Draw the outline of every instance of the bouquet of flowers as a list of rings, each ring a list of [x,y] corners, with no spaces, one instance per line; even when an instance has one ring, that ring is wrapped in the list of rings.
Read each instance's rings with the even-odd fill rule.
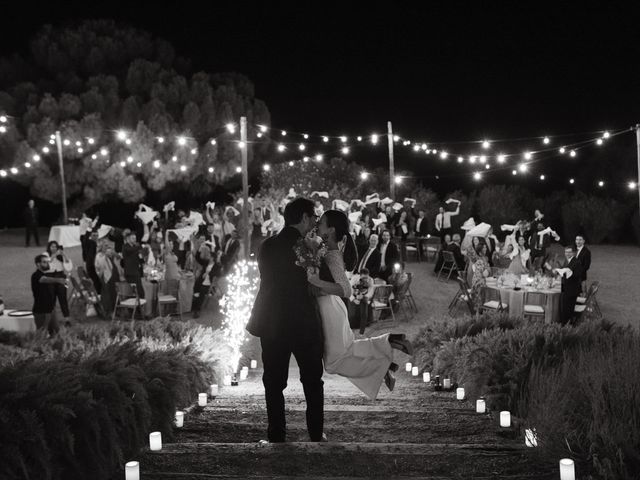
[[[310,268],[314,271],[319,270],[322,259],[326,253],[326,247],[319,242],[321,242],[320,237],[316,236],[307,237],[299,239],[294,247],[294,251],[296,255],[296,260],[295,264],[303,268],[308,272]]]

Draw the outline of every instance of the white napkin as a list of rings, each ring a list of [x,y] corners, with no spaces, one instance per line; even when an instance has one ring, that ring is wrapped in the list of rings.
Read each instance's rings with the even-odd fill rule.
[[[326,198],[327,200],[329,197],[329,196],[328,192],[324,191],[320,192],[316,191],[313,191],[310,196],[312,197],[317,195],[317,196]]]
[[[411,198],[409,198],[405,197],[404,200],[405,203],[410,201],[412,209],[414,206],[415,208],[415,206],[417,202],[415,199]]]
[[[354,223],[358,222],[361,218],[362,216],[362,212],[353,212],[348,215],[350,221]]]
[[[172,201],[164,205],[163,210],[163,212],[167,212],[172,211],[175,209],[175,201]]]
[[[345,211],[349,208],[349,204],[345,201],[343,200],[335,199],[332,204],[332,208]]]

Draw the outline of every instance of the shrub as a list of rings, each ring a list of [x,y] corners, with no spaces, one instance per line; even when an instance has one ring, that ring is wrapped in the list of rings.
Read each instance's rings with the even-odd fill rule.
[[[565,239],[569,241],[574,238],[576,234],[584,233],[590,243],[601,243],[605,240],[613,242],[618,239],[624,227],[624,221],[627,217],[627,208],[615,200],[582,194],[577,194],[562,206]]]

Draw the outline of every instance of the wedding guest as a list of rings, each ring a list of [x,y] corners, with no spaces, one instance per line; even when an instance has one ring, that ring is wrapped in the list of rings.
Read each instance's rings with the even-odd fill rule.
[[[530,222],[530,227],[533,232],[539,231],[537,228],[537,224],[543,222],[544,214],[542,214],[540,210],[536,209],[534,212],[534,220]]]
[[[360,259],[363,256],[369,247],[369,241],[371,234],[371,228],[367,226],[362,226],[359,234],[356,235],[355,240],[356,248]]]
[[[476,307],[476,311],[482,304],[482,290],[486,285],[486,278],[491,275],[491,268],[488,261],[488,255],[487,244],[481,243],[477,245],[475,253],[475,260],[472,266],[471,297]]]
[[[574,310],[577,298],[580,294],[583,275],[582,263],[576,257],[576,248],[573,246],[568,246],[564,248],[566,261],[564,266],[560,269],[554,270],[561,275],[562,282],[561,313],[561,322],[564,324],[571,323],[575,316]]]
[[[50,241],[47,246],[47,254],[49,257],[49,269],[46,273],[48,277],[67,279],[73,269],[73,263],[65,254],[62,246],[59,246],[56,241]],[[64,318],[65,324],[69,323],[70,313],[67,298],[67,287],[59,283],[53,285],[54,295],[58,301],[61,310]]]
[[[174,251],[174,241],[170,240],[166,242],[164,257],[163,261],[165,266],[165,280],[178,280],[181,278],[180,271],[178,264],[178,258]]]
[[[360,257],[360,261],[357,268],[357,272],[366,269],[371,276],[375,277],[379,274],[381,262],[381,254],[378,249],[379,237],[375,234],[371,234],[369,237],[369,243],[367,248]]]
[[[446,250],[451,251],[453,254],[458,270],[462,272],[465,268],[466,261],[462,253],[460,245],[461,243],[461,238],[460,234],[455,233],[452,237],[452,241],[446,248]]]
[[[224,221],[222,227],[223,239],[222,244],[226,244],[227,240],[231,237],[231,235],[236,229],[236,228],[232,220],[233,218],[233,213],[230,209],[224,216]]]
[[[36,270],[31,277],[31,288],[34,300],[32,311],[37,329],[47,330],[50,335],[55,335],[59,330],[58,324],[53,312],[55,304],[55,300],[54,285],[60,285],[66,288],[67,284],[67,280],[65,279],[47,276],[46,272],[49,270],[49,259],[47,255],[42,254],[35,257]]]
[[[36,246],[40,246],[38,229],[39,225],[39,219],[38,210],[35,206],[35,201],[31,198],[26,205],[28,206],[24,209],[23,216],[25,227],[25,234],[26,238],[25,242],[25,246],[28,247],[30,246],[30,241],[32,234],[36,244]]]
[[[122,249],[124,244],[124,239],[130,230],[126,229],[123,230],[118,228],[112,227],[107,236],[108,239],[113,242],[114,246],[115,253],[120,254],[122,253]]]
[[[220,264],[216,262],[215,256],[207,247],[203,245],[196,255],[196,261],[199,265],[198,271],[196,277],[192,302],[192,312],[193,318],[198,318],[204,300],[209,293],[214,282],[214,278],[220,277],[222,273]]]
[[[205,241],[210,242],[212,246],[211,250],[215,253],[216,252],[221,249],[221,242],[220,238],[216,233],[216,226],[213,224],[207,224],[205,237]]]
[[[528,273],[528,264],[530,257],[530,251],[527,247],[524,235],[519,236],[515,241],[516,231],[510,235],[506,237],[510,243],[512,247],[511,253],[509,255],[511,262],[508,268],[508,271],[516,275],[520,275]]]
[[[97,252],[98,232],[96,231],[88,230],[84,237],[84,241],[81,241],[84,247],[82,256],[87,274],[94,284],[97,293],[101,292],[101,287],[99,279],[95,269],[95,260]]]
[[[546,261],[547,250],[551,243],[550,232],[545,232],[545,226],[541,219],[536,221],[535,222],[535,230],[531,235],[529,242],[529,245],[531,249],[531,263],[538,266],[539,269]]]
[[[582,268],[581,290],[584,295],[587,291],[586,285],[587,273],[590,268],[591,262],[591,254],[590,250],[586,246],[586,244],[584,235],[577,235],[575,240],[576,250],[576,257],[581,264]]]
[[[99,243],[99,249],[95,259],[95,269],[101,285],[101,302],[106,315],[109,316],[114,310],[117,293],[116,290],[116,283],[121,281],[120,271],[116,262],[116,255],[113,244],[104,240]]]
[[[427,236],[429,230],[429,226],[426,217],[426,213],[422,208],[418,212],[418,216],[415,225],[414,232],[415,236],[419,238],[419,247],[424,254],[424,247],[426,244],[426,240],[423,239]]]
[[[444,206],[441,206],[435,220],[435,227],[443,243],[444,241],[444,235],[452,233],[451,222],[451,217],[459,214],[461,202],[458,200],[452,199],[447,200],[458,203],[457,204],[456,210],[452,212],[450,211],[446,211]]]
[[[257,255],[259,248],[263,238],[262,227],[265,221],[262,212],[262,208],[256,207],[253,211],[250,222],[252,227],[250,240],[251,244],[251,254]]]
[[[524,246],[529,250],[530,229],[531,227],[529,223],[521,220],[517,222],[515,231],[514,231],[516,243],[521,239],[519,238],[524,238]]]
[[[406,261],[407,256],[406,249],[406,244],[409,233],[410,232],[408,215],[406,211],[402,211],[399,216],[396,216],[395,225],[395,229],[396,235],[400,240],[400,249],[401,259],[403,266]]]
[[[142,253],[141,248],[136,241],[136,235],[134,232],[130,232],[126,239],[123,247],[122,262],[125,280],[126,282],[136,284],[137,291],[140,298],[144,298],[144,291],[141,279],[141,271]]]
[[[226,243],[221,257],[221,261],[224,273],[227,274],[230,270],[233,265],[237,262],[240,250],[239,232],[235,229]]]
[[[164,240],[162,232],[154,228],[150,234],[149,247],[153,255],[157,261],[161,261],[163,257]]]
[[[435,264],[434,273],[438,273],[441,268],[444,261],[443,250],[448,250],[448,246],[451,244],[452,240],[451,235],[447,234],[444,237],[444,242],[441,246],[437,253],[437,256]]]
[[[99,216],[96,216],[95,221],[88,216],[87,212],[83,212],[81,218],[79,222],[79,230],[81,238],[90,229],[95,229],[97,225],[99,220]]]
[[[378,274],[378,277],[387,281],[393,272],[394,265],[400,261],[400,254],[397,245],[391,241],[391,234],[389,230],[384,230],[381,235],[381,242],[378,248],[380,255],[380,266]]]

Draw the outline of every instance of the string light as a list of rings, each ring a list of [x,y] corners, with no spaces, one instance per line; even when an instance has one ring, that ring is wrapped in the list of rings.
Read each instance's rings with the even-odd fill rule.
[[[4,133],[3,134],[7,132],[7,128],[3,125],[0,125],[0,133]]]
[[[487,156],[486,155],[482,155],[479,157],[480,163],[485,164],[487,160]]]
[[[209,173],[214,173],[214,167],[209,167],[208,170]]]
[[[239,141],[238,144],[238,148],[240,149],[244,149],[246,145],[244,141]]]
[[[598,184],[598,186],[602,188],[603,186],[604,188],[604,181],[599,181]]]
[[[323,160],[323,155],[319,154],[318,153],[315,157],[316,161],[320,162],[321,161]]]
[[[358,136],[357,139],[358,142],[361,142],[362,140],[362,136]]]
[[[236,173],[240,173],[242,172],[242,168],[239,166],[237,167],[236,168]]]
[[[32,165],[28,162],[25,162],[24,164],[25,168],[30,168],[31,166]]]
[[[294,161],[290,161],[289,164],[289,166],[293,167],[295,163]]]
[[[286,148],[283,144],[279,144],[277,147],[277,149],[279,152],[283,152],[287,149]]]
[[[8,121],[7,116],[3,115],[1,115],[0,118],[0,123],[6,123]]]
[[[489,170],[490,169],[490,165],[488,164],[486,164],[485,167],[486,170]]]
[[[401,138],[397,135],[393,135],[395,136],[393,138],[394,142],[398,142],[400,139]]]
[[[603,144],[603,140],[602,138],[598,138],[596,141],[596,144],[600,146],[601,145]]]
[[[186,165],[181,165],[180,167],[180,171],[183,172],[185,172],[187,169]]]
[[[127,145],[131,145],[132,142],[131,139],[127,138],[125,141],[126,146]]]
[[[194,155],[198,154],[197,153],[197,149],[195,148],[194,148],[191,150],[191,154]]]
[[[171,160],[174,162],[177,162],[177,156],[173,155],[175,156],[172,156]]]
[[[458,156],[457,159],[458,163],[462,163],[464,162],[464,158],[462,156]]]
[[[183,146],[185,146],[187,142],[185,137],[181,136],[177,138],[177,141],[178,145]]]
[[[281,133],[282,136],[286,136],[287,134],[288,133],[284,130],[282,130]]]
[[[564,154],[566,151],[565,147],[564,146],[560,148],[559,151],[560,154]]]
[[[524,159],[527,160],[531,160],[533,155],[532,154],[531,152],[525,152],[524,155]]]
[[[424,151],[427,151],[428,149],[428,145],[424,143],[419,147]]]
[[[107,156],[108,154],[108,150],[105,148],[101,148],[100,150],[100,154],[103,156]]]
[[[304,144],[300,144],[299,146],[299,150],[302,151],[304,151],[306,147],[305,146]]]
[[[36,154],[32,157],[34,162],[39,162],[41,158],[40,155]]]
[[[258,137],[256,138],[262,138],[263,134],[260,132],[258,132],[256,136]]]
[[[157,138],[158,142],[161,144],[163,144],[165,140],[164,137],[161,136]]]
[[[13,166],[10,170],[11,173],[15,175],[16,174],[18,173],[18,169],[14,167]]]
[[[263,166],[263,170],[268,172],[270,169],[270,165],[268,164],[264,164]]]
[[[445,151],[441,151],[440,156],[441,159],[446,160],[448,156],[448,153]]]
[[[378,135],[377,134],[373,134],[371,137],[371,143],[375,145],[376,144],[378,143],[379,139]]]
[[[368,176],[368,173],[366,171],[362,171],[364,172],[361,172],[360,177],[362,181],[367,180]]]
[[[402,177],[400,176],[396,176],[395,179],[395,183],[399,185],[400,184],[402,183]]]
[[[418,145],[414,145],[413,148],[414,152],[418,152],[420,150],[420,146]]]
[[[125,141],[127,138],[126,132],[125,132],[121,130],[119,131],[118,131],[116,136],[119,141]]]
[[[329,142],[329,138],[325,136],[323,138],[323,142],[325,143]]]
[[[549,137],[545,136],[543,140],[543,142],[546,146],[547,145],[551,142],[550,141]]]
[[[78,148],[79,147],[83,144],[79,141],[76,141],[75,144]]]
[[[63,142],[63,143],[65,146],[69,146],[71,142],[69,141],[71,140],[65,139]]]
[[[471,155],[470,157],[469,155],[469,163],[474,164],[476,161],[476,157],[475,155]]]
[[[137,162],[136,166],[139,168],[143,165],[142,164],[141,162]]]
[[[303,162],[307,163],[308,162],[310,158],[308,156],[304,156],[303,158]],[[317,160],[317,157],[316,158]]]
[[[520,164],[519,167],[519,171],[523,173],[527,171],[527,165],[525,164]]]
[[[349,154],[350,150],[349,147],[343,147],[341,150],[342,154]]]
[[[309,135],[305,133],[303,136],[304,139],[308,139],[309,137]]]
[[[570,156],[572,157],[576,157],[577,154],[575,150],[571,150],[570,152]]]
[[[5,177],[7,176],[7,172],[4,170],[0,170],[0,177],[4,178]]]
[[[489,149],[490,147],[490,142],[488,140],[484,140],[482,143],[482,147],[485,149]]]
[[[214,139],[213,138],[210,142],[211,145],[216,145],[217,143],[218,142]]]
[[[631,189],[635,189],[637,185],[636,182],[630,181],[632,182],[628,182],[628,188]]]
[[[160,168],[161,162],[159,160],[155,160],[153,163],[153,167],[157,169]]]
[[[259,128],[262,133],[266,133],[268,129],[267,128],[266,126],[262,125],[260,125]]]
[[[497,161],[500,163],[504,163],[506,160],[506,155],[502,154],[499,154],[497,157]]]
[[[540,175],[540,180],[544,181],[546,177],[545,176],[544,174]]]
[[[517,170],[512,170],[512,175],[515,175],[513,176],[517,175]]]
[[[128,162],[126,163],[131,163],[133,162],[133,158],[132,156],[128,156],[126,160]]]
[[[346,143],[348,139],[346,136],[341,136],[340,139],[342,143]]]
[[[124,168],[126,166],[126,162],[125,161],[121,161],[120,164],[120,166]]]
[[[97,158],[97,154],[92,154],[91,158],[94,160],[98,159]]]
[[[77,151],[80,155],[81,154],[84,152],[83,148],[78,148]]]
[[[234,134],[236,130],[236,126],[232,123],[227,123],[226,126],[227,131],[232,134]]]
[[[574,184],[575,182],[575,181],[572,177],[569,181],[570,184]]]
[[[610,137],[610,133],[607,131],[605,131],[603,135],[603,138],[608,139]]]
[[[87,140],[90,145],[92,145],[96,142],[95,141],[93,138],[89,137],[88,140]]]
[[[55,143],[55,139],[50,139],[49,142],[50,145],[54,145]]]
[[[481,178],[481,173],[479,172],[475,172],[473,175],[474,180],[480,180]]]

